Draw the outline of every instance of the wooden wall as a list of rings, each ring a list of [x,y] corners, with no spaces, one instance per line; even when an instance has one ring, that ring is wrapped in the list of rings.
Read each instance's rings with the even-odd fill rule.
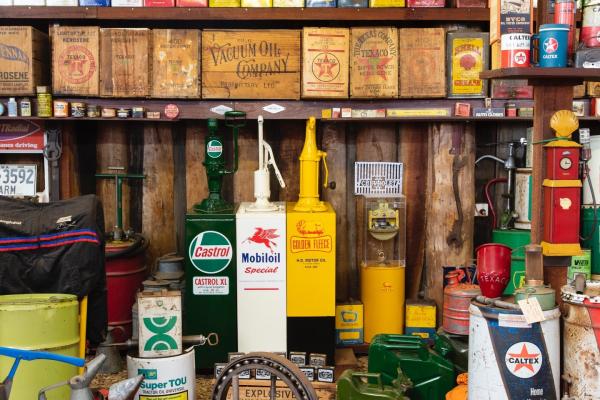
[[[321,122],[318,126],[318,139],[326,152],[331,181],[336,188],[323,190],[323,198],[332,203],[337,212],[337,297],[339,301],[359,298],[359,274],[362,251],[360,240],[363,227],[363,208],[354,195],[354,161],[401,161],[405,163],[404,190],[407,201],[407,230],[406,279],[407,298],[415,298],[424,287],[426,296],[441,301],[442,265],[464,264],[472,260],[473,227],[475,134],[473,125],[458,123]],[[94,180],[93,172],[106,172],[107,166],[126,166],[129,172],[146,174],[143,182],[131,181],[123,192],[125,226],[140,230],[150,238],[149,254],[151,259],[169,252],[184,252],[184,217],[186,210],[207,195],[206,176],[202,165],[204,138],[207,131],[205,121],[181,121],[173,123],[143,123],[124,121],[98,123],[83,132],[74,129],[65,136],[71,149],[69,159],[63,164],[71,166],[63,182],[80,182],[69,186],[73,191],[63,190],[63,197],[94,191],[100,196],[104,205],[107,229],[114,225],[114,183],[108,180]],[[295,201],[298,195],[298,157],[304,142],[305,121],[265,121],[265,137],[275,150],[278,164],[287,186],[282,190],[272,176],[272,199]],[[236,202],[253,200],[253,172],[257,166],[256,121],[250,121],[239,137],[240,160],[238,174],[227,180],[224,196]],[[462,216],[460,222],[454,194],[453,177],[457,173]]]

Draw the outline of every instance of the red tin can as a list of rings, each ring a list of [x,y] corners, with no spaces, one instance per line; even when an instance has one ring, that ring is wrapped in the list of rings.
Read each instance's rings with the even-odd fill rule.
[[[575,15],[576,9],[574,0],[556,0],[555,4],[554,23],[557,24],[565,24],[569,25],[568,44],[567,52],[569,57],[573,54],[574,50],[575,28]]]
[[[477,279],[483,296],[493,298],[500,297],[508,284],[511,276],[511,255],[512,249],[506,245],[495,243],[488,243],[480,246],[476,249],[477,265]]]
[[[446,276],[448,282],[444,290],[443,313],[443,330],[449,333],[461,335],[469,335],[469,307],[472,299],[482,293],[477,285],[465,283],[460,283],[460,276],[463,271],[451,271]]]
[[[530,67],[530,43],[531,35],[527,33],[511,33],[501,35],[501,68],[524,67]]]
[[[589,0],[584,2],[583,11],[583,18],[580,36],[580,40],[583,45],[588,48],[595,47],[600,47],[600,0]]]

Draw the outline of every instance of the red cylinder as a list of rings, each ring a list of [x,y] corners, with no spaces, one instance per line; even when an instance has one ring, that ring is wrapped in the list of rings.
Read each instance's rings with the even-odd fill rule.
[[[556,0],[555,4],[554,23],[557,24],[565,24],[569,25],[568,43],[567,52],[570,57],[573,53],[574,49],[575,29],[575,15],[576,9],[574,0]]]
[[[501,35],[501,68],[526,67],[530,67],[530,41],[531,35],[527,33],[511,33]]]
[[[132,337],[132,307],[136,300],[136,293],[141,286],[147,275],[147,271],[145,261],[145,255],[143,251],[139,251],[130,255],[126,255],[121,257],[107,258],[106,263],[108,310],[108,315],[109,327],[112,327],[112,334],[115,342],[122,342]],[[107,244],[106,249],[107,254],[120,252],[126,248],[126,246],[113,244]]]
[[[459,283],[459,279],[460,272],[456,271],[451,271],[446,276],[448,282],[444,290],[443,313],[443,328],[445,332],[461,335],[469,335],[469,320],[470,316],[469,311],[470,304],[472,299],[481,294],[480,289],[477,285],[466,283]]]
[[[584,2],[583,9],[583,18],[580,39],[581,43],[586,47],[600,47],[600,0],[588,0]]]
[[[490,243],[479,246],[476,251],[477,259],[477,277],[481,292],[486,297],[495,298],[500,297],[509,282],[510,276],[511,252],[511,248],[502,244]]]

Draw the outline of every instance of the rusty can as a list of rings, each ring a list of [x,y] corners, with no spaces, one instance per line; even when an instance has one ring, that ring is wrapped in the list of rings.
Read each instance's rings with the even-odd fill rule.
[[[446,276],[448,283],[444,290],[443,315],[443,330],[449,333],[461,335],[468,335],[469,329],[469,317],[470,319],[469,309],[472,299],[481,294],[481,292],[478,285],[465,283],[459,283],[464,272],[459,270],[449,272]]]

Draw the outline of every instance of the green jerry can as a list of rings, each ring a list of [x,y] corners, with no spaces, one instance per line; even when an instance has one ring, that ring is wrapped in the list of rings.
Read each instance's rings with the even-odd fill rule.
[[[413,400],[445,400],[445,394],[455,386],[455,371],[454,364],[430,348],[421,338],[409,335],[380,334],[374,337],[369,347],[368,362],[368,371],[374,373],[381,373],[383,384],[388,385],[398,376],[398,369],[401,369],[412,382],[412,388],[408,390],[407,395]]]
[[[450,360],[454,364],[457,375],[458,374],[468,371],[468,340],[469,336],[452,334],[446,332],[440,327],[437,332],[434,343],[434,349],[437,353]]]
[[[411,400],[404,395],[407,389],[411,386],[411,382],[401,371],[397,371],[398,377],[394,380],[392,385],[384,385],[380,373],[371,373],[357,372],[350,369],[343,372],[337,382],[337,391],[336,400]]]

